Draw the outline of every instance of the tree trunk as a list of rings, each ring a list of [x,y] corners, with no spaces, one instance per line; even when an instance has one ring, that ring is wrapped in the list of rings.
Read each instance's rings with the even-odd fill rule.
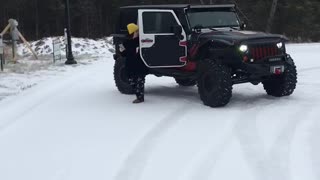
[[[39,13],[38,4],[38,0],[35,0],[35,35],[37,40],[39,37]]]
[[[200,0],[200,2],[203,6],[205,4],[204,1],[205,0]]]
[[[266,32],[271,32],[271,28],[272,28],[273,21],[277,6],[278,2],[278,0],[273,0],[271,9],[268,21],[267,23]]]

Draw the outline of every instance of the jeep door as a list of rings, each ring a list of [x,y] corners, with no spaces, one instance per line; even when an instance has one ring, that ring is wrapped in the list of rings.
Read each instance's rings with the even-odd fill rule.
[[[186,66],[187,54],[186,34],[183,29],[179,20],[173,10],[138,10],[138,17],[140,45],[140,55],[145,64],[150,68],[157,68],[178,67]],[[181,36],[176,36],[178,35],[174,33],[174,29],[178,27],[182,29]]]

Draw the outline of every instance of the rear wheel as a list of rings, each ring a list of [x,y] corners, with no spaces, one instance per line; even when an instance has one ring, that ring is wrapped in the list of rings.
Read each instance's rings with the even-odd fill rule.
[[[187,86],[185,87],[190,86],[194,86],[198,83],[197,82],[196,80],[186,79],[179,78],[175,78],[175,80],[177,83],[178,84],[181,86]]]
[[[292,60],[292,64],[288,65],[282,75],[278,77],[274,77],[273,79],[267,80],[263,82],[264,89],[266,90],[267,94],[273,96],[278,97],[287,96],[291,95],[294,91],[296,87],[297,79],[297,72],[295,64],[294,64]]]
[[[134,93],[133,89],[129,83],[129,79],[127,75],[125,65],[125,60],[122,58],[120,58],[115,61],[114,70],[114,77],[115,83],[119,91],[124,94],[134,94]]]
[[[198,81],[198,89],[200,96],[201,99],[205,105],[212,107],[220,107],[224,106],[229,103],[230,100],[232,96],[232,89],[231,70],[229,67],[214,62],[214,61],[207,60],[203,62],[203,66],[205,69],[205,71]]]

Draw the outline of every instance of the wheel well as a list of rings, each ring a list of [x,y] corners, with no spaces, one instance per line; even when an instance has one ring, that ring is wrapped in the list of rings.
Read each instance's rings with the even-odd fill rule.
[[[217,60],[224,61],[227,59],[229,59],[231,54],[234,54],[234,48],[231,46],[223,42],[217,41],[216,42],[212,41],[208,41],[202,45],[201,46],[198,51],[198,56],[197,54],[196,59],[213,59]],[[222,61],[221,63],[223,63]]]
[[[210,59],[213,60],[218,63],[226,65],[232,68],[233,69],[239,68],[242,62],[240,55],[239,55],[234,47],[223,42],[215,42],[209,41],[204,44],[199,48],[198,53],[195,59],[199,60],[197,61],[202,61],[206,59]]]

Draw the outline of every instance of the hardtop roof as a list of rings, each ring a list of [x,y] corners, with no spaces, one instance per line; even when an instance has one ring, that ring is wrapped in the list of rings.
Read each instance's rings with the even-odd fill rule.
[[[199,5],[181,4],[167,4],[165,5],[142,5],[128,6],[124,6],[120,8],[123,9],[180,9],[189,8],[193,9],[210,8],[234,8],[235,6],[235,4],[228,4],[210,5]]]

